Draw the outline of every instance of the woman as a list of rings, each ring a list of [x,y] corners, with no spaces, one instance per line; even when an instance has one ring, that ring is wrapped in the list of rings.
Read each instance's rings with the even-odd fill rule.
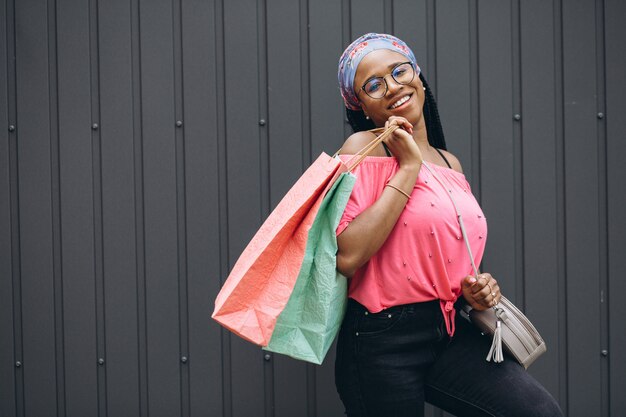
[[[388,417],[393,416],[423,416],[425,400],[458,416],[561,416],[562,412],[551,395],[511,357],[498,365],[484,360],[491,342],[454,312],[463,301],[480,311],[496,304],[501,296],[498,282],[487,272],[471,277],[471,266],[453,206],[447,193],[451,192],[463,216],[476,264],[481,262],[487,231],[485,218],[463,174],[460,162],[446,148],[435,102],[412,52],[404,42],[392,36],[372,33],[355,40],[344,52],[339,61],[339,82],[348,117],[355,133],[346,140],[339,154],[354,155],[376,137],[366,129],[394,126],[400,127],[364,160],[355,171],[357,182],[337,230],[338,238],[337,269],[349,278],[349,304],[338,340],[336,366],[336,385],[348,416]],[[420,168],[427,162],[446,185],[447,190],[425,169]]]

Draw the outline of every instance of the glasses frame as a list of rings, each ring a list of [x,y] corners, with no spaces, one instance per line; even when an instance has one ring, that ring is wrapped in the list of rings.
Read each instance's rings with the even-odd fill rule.
[[[415,79],[416,73],[419,74],[419,70],[416,66],[412,61],[407,61],[399,63],[392,68],[389,74],[396,83],[400,85],[406,85],[411,83]],[[361,86],[361,90],[369,97],[373,99],[383,99],[388,91],[388,84],[386,80],[386,75],[379,77],[373,77],[369,79]],[[410,64],[413,71],[413,76],[408,82],[404,83],[400,82],[394,77],[393,72],[399,67],[406,64]],[[378,79],[382,80],[385,86],[385,90],[381,97],[373,97],[365,90],[365,86],[373,80],[378,80]]]

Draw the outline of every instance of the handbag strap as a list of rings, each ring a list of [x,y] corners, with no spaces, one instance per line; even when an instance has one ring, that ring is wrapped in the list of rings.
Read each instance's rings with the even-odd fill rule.
[[[468,252],[473,270],[476,277],[478,277],[478,271],[474,261],[474,259],[467,235],[462,216],[454,199],[452,195],[452,190],[447,187],[440,178],[435,172],[429,165],[429,164],[424,161],[423,160],[422,164],[441,185],[448,193],[447,193],[454,207],[463,238]]]
[[[504,358],[502,348],[502,340],[503,340],[501,319],[506,319],[506,315],[499,305],[499,303],[497,303],[490,308],[494,311],[496,320],[491,347],[487,355],[486,360],[489,361],[494,360],[494,362],[498,363],[502,362]],[[446,186],[437,174],[429,166],[426,162],[421,163],[445,189],[454,207],[467,250],[476,279],[478,279],[478,272],[471,249],[464,225],[462,216],[452,195],[452,190]],[[510,325],[510,320],[506,322]]]

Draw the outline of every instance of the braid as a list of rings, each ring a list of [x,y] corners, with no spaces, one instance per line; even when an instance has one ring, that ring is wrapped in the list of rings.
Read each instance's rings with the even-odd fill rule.
[[[354,132],[358,132],[373,129],[376,127],[371,119],[366,119],[364,112],[361,110],[353,110],[346,108],[346,112],[347,118]]]
[[[436,102],[430,88],[427,83],[422,74],[419,75],[425,89],[425,100],[423,108],[423,113],[429,142],[431,146],[441,149],[447,150],[447,149]],[[354,132],[358,132],[372,129],[376,127],[371,119],[365,119],[365,113],[361,110],[353,110],[346,108],[346,112],[347,118]]]
[[[445,139],[440,119],[437,105],[431,90],[421,72],[419,76],[425,89],[425,100],[423,110],[428,137],[428,140],[431,146],[440,149],[447,150]]]

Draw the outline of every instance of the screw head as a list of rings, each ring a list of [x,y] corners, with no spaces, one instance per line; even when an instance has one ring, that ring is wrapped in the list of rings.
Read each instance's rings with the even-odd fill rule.
[[[105,360],[103,358],[99,358],[98,360],[98,364],[102,366],[103,364],[104,366]]]
[[[11,132],[14,132],[15,130],[15,126],[13,125],[9,125],[8,129],[10,133]]]
[[[271,359],[271,354],[267,353],[264,356],[264,360],[266,361],[270,361]]]
[[[97,130],[99,126],[98,125],[97,123],[93,123],[92,126],[92,130]]]
[[[608,356],[608,350],[604,349],[602,350],[601,351],[602,356],[604,356],[604,357]]]
[[[182,127],[183,123],[181,120],[177,120],[179,121],[176,121],[176,126],[178,127]]]
[[[186,356],[182,356],[181,358],[181,362],[184,364],[187,363],[188,359]]]
[[[599,119],[603,119],[604,117],[604,113],[600,112],[598,113],[597,114],[597,118]]]
[[[261,126],[265,126],[266,124],[266,120],[264,119],[260,119],[259,121],[259,125]]]
[[[21,361],[16,361],[15,364],[16,367],[19,368],[23,365],[22,364]]]
[[[521,115],[519,114],[515,114],[514,116],[514,120],[518,121],[521,120]]]

